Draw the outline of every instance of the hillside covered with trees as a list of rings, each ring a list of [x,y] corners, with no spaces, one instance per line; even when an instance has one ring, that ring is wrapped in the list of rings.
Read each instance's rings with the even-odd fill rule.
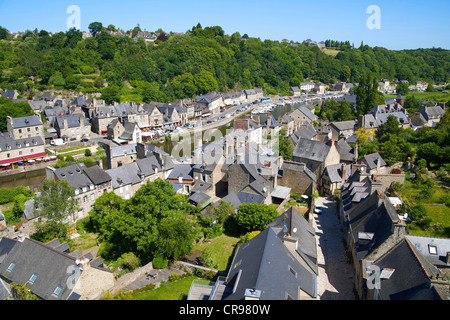
[[[134,39],[128,36],[111,35],[105,31],[116,28],[110,25],[107,29],[98,23],[91,23],[93,37],[83,38],[82,32],[74,29],[49,35],[45,30],[26,31],[23,35],[14,39],[6,32],[0,32],[0,89],[16,89],[25,97],[31,97],[33,92],[47,90],[51,88],[88,93],[103,92],[106,101],[171,101],[175,99],[188,98],[214,90],[224,92],[235,89],[263,87],[267,94],[285,94],[290,86],[296,86],[307,79],[329,83],[340,81],[358,82],[364,74],[372,73],[376,78],[403,79],[412,82],[419,80],[435,83],[450,82],[450,51],[438,48],[394,51],[379,47],[373,48],[363,44],[358,48],[348,45],[340,45],[338,55],[328,55],[316,46],[308,47],[301,43],[262,40],[237,33],[226,35],[220,26],[203,27],[199,24],[181,35],[171,35],[161,32],[156,41],[147,43],[141,38]],[[137,27],[130,32],[134,36],[139,31]],[[108,87],[104,89],[105,79]]]

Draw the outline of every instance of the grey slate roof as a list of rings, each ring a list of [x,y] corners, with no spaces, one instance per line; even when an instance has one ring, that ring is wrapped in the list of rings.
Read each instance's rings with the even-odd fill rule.
[[[105,171],[111,176],[112,185],[114,189],[120,188],[122,186],[129,185],[133,185],[142,181],[138,174],[139,168],[136,162],[134,162],[129,164],[119,167],[107,170]]]
[[[434,277],[439,273],[438,269],[430,264],[407,238],[401,241],[385,254],[373,263],[381,269],[387,268],[394,269],[393,274],[387,279],[381,279],[379,294],[382,300],[442,300],[434,287],[431,286],[430,277]]]
[[[370,154],[364,156],[362,160],[366,163],[370,170],[375,169],[377,168],[377,164],[379,160],[380,162],[380,167],[386,166],[386,164],[378,152]]]
[[[378,124],[378,126],[380,126],[387,121],[389,116],[393,116],[396,117],[400,125],[407,124],[409,123],[409,120],[405,113],[401,112],[392,112],[390,113],[377,113],[375,114],[375,118]]]
[[[178,180],[180,176],[181,177],[185,180],[193,180],[193,165],[191,164],[177,164],[173,169],[170,174],[169,173],[168,179],[174,179]]]
[[[443,267],[450,267],[446,260],[447,260],[447,253],[450,252],[450,239],[446,238],[441,238],[422,236],[406,235],[406,237],[415,248],[418,251],[429,261],[436,266]],[[436,249],[436,254],[429,249],[434,246]]]
[[[357,248],[357,255],[358,260],[365,258],[369,254],[378,248],[389,236],[393,234],[393,224],[398,223],[398,216],[394,207],[385,195],[381,196],[375,192],[364,200],[354,206],[346,212],[350,228],[354,241],[358,243]],[[359,232],[374,234],[372,240],[359,239]]]
[[[338,131],[348,130],[352,130],[355,128],[356,124],[356,120],[351,120],[347,121],[341,121],[333,122],[329,125],[333,127]]]
[[[137,152],[136,147],[137,149],[137,144],[125,144],[127,145],[116,146],[112,146],[111,149],[111,157],[120,157],[124,155],[136,154]]]
[[[27,145],[31,147],[34,146],[40,146],[45,144],[40,136],[31,137],[27,138],[15,139],[8,133],[3,133],[0,137],[0,151],[13,150],[23,148],[27,146]]]
[[[67,124],[68,128],[73,128],[82,126],[83,122],[85,126],[86,126],[90,125],[89,120],[86,118],[81,114],[70,114],[68,115],[56,116],[56,126],[61,129],[66,129],[64,124],[64,120],[67,120]]]
[[[297,144],[293,152],[294,157],[306,159],[314,161],[323,162],[328,154],[330,147],[326,143],[319,141],[305,139],[301,138]]]
[[[35,126],[42,125],[42,122],[37,114],[32,116],[28,116],[22,117],[12,118],[12,127],[13,129],[27,127],[31,126]]]
[[[298,299],[298,293],[300,288],[312,296],[316,296],[316,276],[297,260],[277,235],[273,228],[268,228],[246,243],[240,246],[236,254],[227,277],[230,286],[234,287],[235,291],[223,299],[228,300],[239,300],[244,299],[245,290],[254,288],[261,291],[260,300],[275,300],[286,299],[286,292],[291,295],[294,299]],[[291,268],[296,272],[297,276],[292,275],[287,266]]]
[[[67,300],[72,291],[67,285],[72,277],[72,273],[66,270],[79,269],[75,263],[75,258],[51,248],[37,241],[26,238],[21,242],[17,242],[15,246],[0,265],[0,277],[16,283],[24,283],[28,281],[33,274],[38,275],[33,284],[29,285],[30,290],[41,298],[48,300]],[[51,296],[57,287],[61,287],[61,293],[56,297]],[[7,269],[12,263],[16,264],[10,273]]]
[[[419,110],[420,113],[428,120],[433,119],[437,119],[444,115],[445,112],[444,109],[439,106],[428,107],[426,106],[421,106]]]
[[[81,189],[85,187],[89,189],[92,184],[93,187],[93,183],[87,176],[84,172],[84,170],[87,167],[82,163],[78,164],[70,163],[68,166],[57,169],[55,169],[54,173],[59,180],[67,180],[74,190]]]
[[[297,109],[300,111],[311,121],[308,122],[313,123],[311,122],[317,119],[317,118],[315,114],[308,108],[307,107],[302,105]]]
[[[97,165],[94,166],[85,168],[84,167],[84,171],[86,175],[95,185],[98,185],[111,181],[111,176]]]

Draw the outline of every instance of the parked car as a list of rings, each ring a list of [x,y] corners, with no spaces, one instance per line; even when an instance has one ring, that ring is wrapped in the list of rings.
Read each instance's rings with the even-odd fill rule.
[[[314,210],[315,213],[320,214],[322,213],[323,208],[320,206],[316,206]]]

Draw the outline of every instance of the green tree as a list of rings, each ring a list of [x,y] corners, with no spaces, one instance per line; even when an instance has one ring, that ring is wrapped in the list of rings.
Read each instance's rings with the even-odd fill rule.
[[[35,205],[34,212],[36,216],[43,216],[60,224],[62,224],[64,219],[68,217],[74,218],[74,215],[79,209],[78,199],[75,198],[75,193],[73,189],[67,181],[68,180],[63,180],[45,179],[39,189],[40,194],[35,199]]]
[[[209,92],[216,91],[218,88],[218,84],[213,75],[210,71],[203,70],[202,71],[195,75],[193,83],[196,88],[196,92],[202,94],[208,93]]]
[[[400,134],[401,130],[397,117],[391,115],[387,118],[386,122],[380,125],[376,132],[376,137],[381,138],[384,134],[388,133],[393,134],[397,136]]]
[[[245,232],[259,230],[261,231],[265,229],[269,223],[273,221],[278,215],[276,209],[265,204],[249,203],[245,203],[240,205],[239,205],[236,216],[237,223],[240,228]]]
[[[161,220],[158,226],[158,238],[157,243],[158,251],[164,254],[164,256],[170,259],[176,259],[182,255],[190,253],[194,241],[197,235],[197,225],[192,221],[188,217],[184,212],[176,211],[168,213],[168,215]]]
[[[401,83],[396,86],[396,92],[401,95],[404,96],[406,96],[410,91],[407,83]]]
[[[120,102],[120,96],[119,89],[118,87],[113,85],[114,86],[109,86],[103,89],[102,92],[101,99],[105,101],[106,104],[111,104],[114,102]]]
[[[94,36],[101,31],[103,26],[102,23],[98,22],[93,22],[89,24],[88,28],[91,34]]]

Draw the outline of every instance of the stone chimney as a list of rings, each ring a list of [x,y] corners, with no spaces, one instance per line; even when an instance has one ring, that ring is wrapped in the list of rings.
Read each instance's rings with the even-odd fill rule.
[[[341,176],[342,182],[345,182],[346,180],[346,164],[342,164],[341,171]]]
[[[377,181],[375,176],[374,178],[370,180],[370,183],[369,192],[371,196],[374,192],[379,192],[382,196],[382,183]]]

